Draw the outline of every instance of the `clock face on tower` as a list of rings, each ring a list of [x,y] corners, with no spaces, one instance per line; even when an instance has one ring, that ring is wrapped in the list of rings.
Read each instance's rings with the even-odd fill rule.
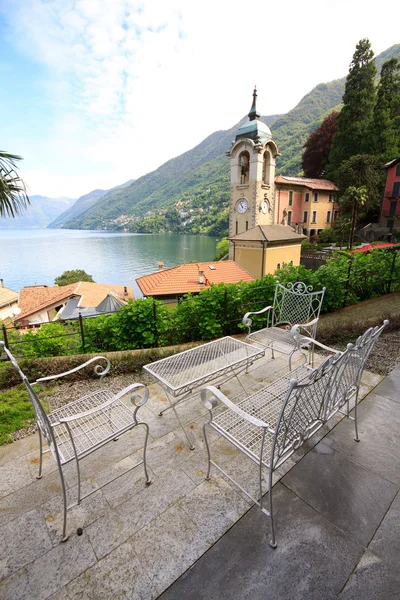
[[[261,204],[261,210],[265,215],[269,210],[269,204],[267,200],[264,200]]]
[[[245,213],[248,209],[248,205],[247,200],[243,199],[240,199],[237,204],[236,208],[239,213]]]

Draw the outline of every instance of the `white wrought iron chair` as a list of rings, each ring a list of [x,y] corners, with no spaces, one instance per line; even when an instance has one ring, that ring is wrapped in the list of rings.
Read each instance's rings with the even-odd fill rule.
[[[78,504],[94,492],[81,496],[81,479],[79,462],[90,454],[121,435],[139,425],[143,425],[146,431],[143,452],[143,459],[131,468],[133,469],[143,463],[146,485],[150,484],[146,461],[146,452],[149,433],[149,428],[147,424],[139,420],[137,415],[139,408],[147,402],[149,395],[147,387],[142,384],[132,384],[116,394],[106,389],[99,390],[70,403],[47,414],[35,391],[33,386],[71,374],[99,361],[106,361],[105,368],[100,364],[95,365],[95,373],[102,379],[110,369],[109,359],[100,356],[91,359],[73,370],[57,375],[41,378],[30,384],[10,351],[5,347],[4,342],[0,342],[5,352],[20,376],[26,388],[33,406],[39,433],[40,451],[40,459],[38,479],[42,478],[42,461],[44,452],[51,452],[57,464],[62,486],[64,511],[62,541],[66,541],[67,510]],[[63,466],[72,461],[76,462],[78,483],[77,490],[77,502],[68,506]],[[121,399],[130,393],[134,408],[130,409]],[[50,449],[43,451],[42,435]]]
[[[382,326],[369,329],[357,341],[355,345],[349,344],[345,352],[339,352],[327,357],[316,370],[303,365],[235,405],[215,386],[204,387],[201,393],[202,402],[209,411],[209,419],[204,425],[203,430],[208,456],[206,480],[210,479],[210,471],[212,465],[220,471],[234,484],[261,508],[270,519],[271,538],[270,547],[277,548],[273,522],[272,485],[273,472],[280,466],[337,411],[347,403],[347,410],[344,414],[349,417],[349,400],[355,396],[355,440],[358,441],[357,420],[357,404],[359,387],[366,360],[380,334],[388,323],[386,320]],[[211,428],[231,443],[258,466],[258,498],[255,498],[217,464],[211,458],[211,452],[207,437],[207,427]],[[262,484],[264,467],[268,470],[267,486],[268,496],[268,510],[264,505]],[[297,332],[293,331],[297,348],[302,341]],[[223,412],[215,411],[219,401],[227,408]]]
[[[243,318],[243,323],[248,329],[247,340],[254,342],[259,346],[272,349],[272,358],[275,358],[274,351],[289,355],[289,368],[291,371],[291,362],[292,356],[296,350],[296,344],[290,332],[293,326],[300,325],[302,334],[315,340],[321,307],[326,288],[313,292],[313,288],[302,282],[290,283],[285,286],[279,283],[276,285],[273,305],[258,311],[246,313]],[[249,315],[259,315],[267,312],[267,326],[252,333],[251,328],[253,321]],[[314,349],[312,344],[309,344],[309,362],[313,364]]]

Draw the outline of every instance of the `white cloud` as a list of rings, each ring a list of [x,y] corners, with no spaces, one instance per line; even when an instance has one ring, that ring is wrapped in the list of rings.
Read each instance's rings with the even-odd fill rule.
[[[343,1],[307,0],[303,3],[292,0],[280,5],[258,0],[248,3],[236,3],[226,0],[163,0],[16,0],[7,11],[10,39],[46,69],[46,91],[52,107],[51,126],[46,128],[46,135],[32,142],[29,131],[20,151],[25,157],[26,172],[33,192],[51,195],[80,195],[96,187],[110,187],[130,178],[136,178],[195,145],[215,130],[229,128],[250,109],[252,87],[256,82],[259,90],[259,107],[263,114],[287,112],[317,83],[345,75],[356,43],[361,37],[369,36],[378,53],[397,40],[388,38],[387,11],[369,11],[364,0]]]

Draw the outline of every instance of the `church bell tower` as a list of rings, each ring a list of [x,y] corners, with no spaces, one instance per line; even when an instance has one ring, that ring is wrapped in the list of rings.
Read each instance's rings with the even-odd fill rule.
[[[238,129],[230,150],[226,154],[230,157],[231,171],[231,203],[229,225],[229,237],[239,234],[258,225],[271,225],[277,223],[277,208],[275,200],[275,161],[278,154],[278,148],[267,125],[259,120],[261,115],[256,108],[257,92],[254,88],[252,106],[248,115],[249,120]]]

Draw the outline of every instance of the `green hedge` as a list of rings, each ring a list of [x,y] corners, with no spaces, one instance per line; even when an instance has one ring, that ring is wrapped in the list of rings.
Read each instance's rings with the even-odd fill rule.
[[[144,365],[193,347],[193,343],[187,346],[179,346],[119,352],[104,352],[100,355],[107,357],[111,363],[110,376],[140,373]],[[29,381],[33,381],[40,378],[71,370],[85,362],[94,356],[93,354],[83,354],[74,356],[63,356],[48,358],[24,358],[18,361],[21,368]],[[7,389],[21,383],[19,375],[9,361],[0,361],[0,389]],[[70,382],[93,378],[98,379],[93,364],[80,371],[69,376],[64,380]]]

